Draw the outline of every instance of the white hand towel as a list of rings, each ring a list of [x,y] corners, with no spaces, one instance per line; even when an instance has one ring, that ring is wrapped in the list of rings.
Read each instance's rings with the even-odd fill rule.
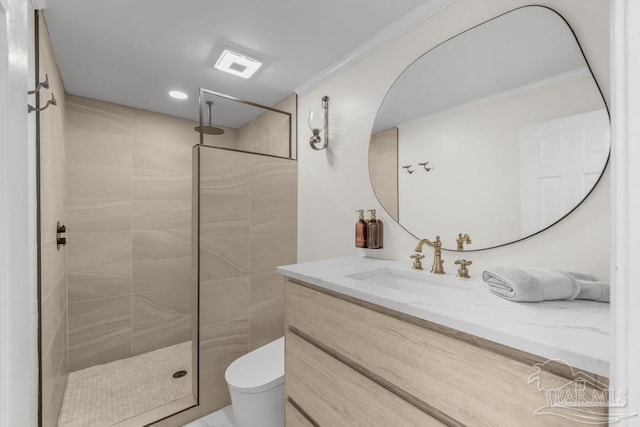
[[[570,274],[544,268],[531,267],[522,269],[506,268],[495,268],[483,271],[483,279],[487,284],[491,292],[508,300],[524,302],[536,302],[550,300],[574,299],[579,293],[580,289],[575,279]]]
[[[580,288],[580,292],[576,297],[576,299],[583,299],[604,302],[610,302],[610,285],[607,283],[595,281],[577,280],[577,282]]]

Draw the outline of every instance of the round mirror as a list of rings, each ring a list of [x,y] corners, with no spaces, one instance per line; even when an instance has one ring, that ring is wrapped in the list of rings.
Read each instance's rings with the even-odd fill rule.
[[[511,243],[538,233],[563,219],[586,198],[598,182],[607,164],[610,148],[610,124],[606,104],[572,30],[560,15],[545,6],[527,6],[509,12],[453,37],[422,55],[403,72],[388,92],[377,114],[369,147],[369,171],[374,192],[386,211],[409,232],[419,238],[441,236],[445,248],[454,250],[457,233],[470,234],[473,243],[464,250],[486,249]]]

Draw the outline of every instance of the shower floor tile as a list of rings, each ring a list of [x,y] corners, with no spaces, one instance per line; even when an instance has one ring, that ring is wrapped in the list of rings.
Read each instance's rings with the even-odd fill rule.
[[[62,407],[58,423],[58,427],[87,427],[110,426],[131,418],[168,403],[192,395],[191,368],[191,341],[128,358],[80,370],[69,374]],[[187,375],[181,378],[175,379],[171,375],[178,370],[187,370]]]

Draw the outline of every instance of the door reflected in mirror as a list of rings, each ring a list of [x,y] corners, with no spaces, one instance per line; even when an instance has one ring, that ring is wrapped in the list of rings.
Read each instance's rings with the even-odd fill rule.
[[[608,161],[610,146],[609,117],[603,97],[571,29],[561,16],[547,7],[527,6],[507,13],[460,34],[425,53],[403,72],[386,95],[374,123],[369,151],[369,167],[372,186],[381,204],[396,221],[416,237],[442,235],[444,248],[455,249],[455,238],[460,232],[470,234],[474,240],[467,250],[484,249],[515,242],[544,230],[568,215],[585,199],[599,181]],[[406,165],[415,173],[407,173]]]

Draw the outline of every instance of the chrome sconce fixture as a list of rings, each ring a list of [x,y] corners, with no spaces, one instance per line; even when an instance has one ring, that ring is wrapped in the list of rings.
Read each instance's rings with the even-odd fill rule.
[[[318,151],[323,150],[327,147],[328,143],[329,130],[328,123],[328,117],[329,97],[325,95],[322,98],[321,110],[310,108],[309,113],[308,124],[314,135],[308,140],[312,149]],[[324,134],[324,139],[320,135],[322,129]]]

